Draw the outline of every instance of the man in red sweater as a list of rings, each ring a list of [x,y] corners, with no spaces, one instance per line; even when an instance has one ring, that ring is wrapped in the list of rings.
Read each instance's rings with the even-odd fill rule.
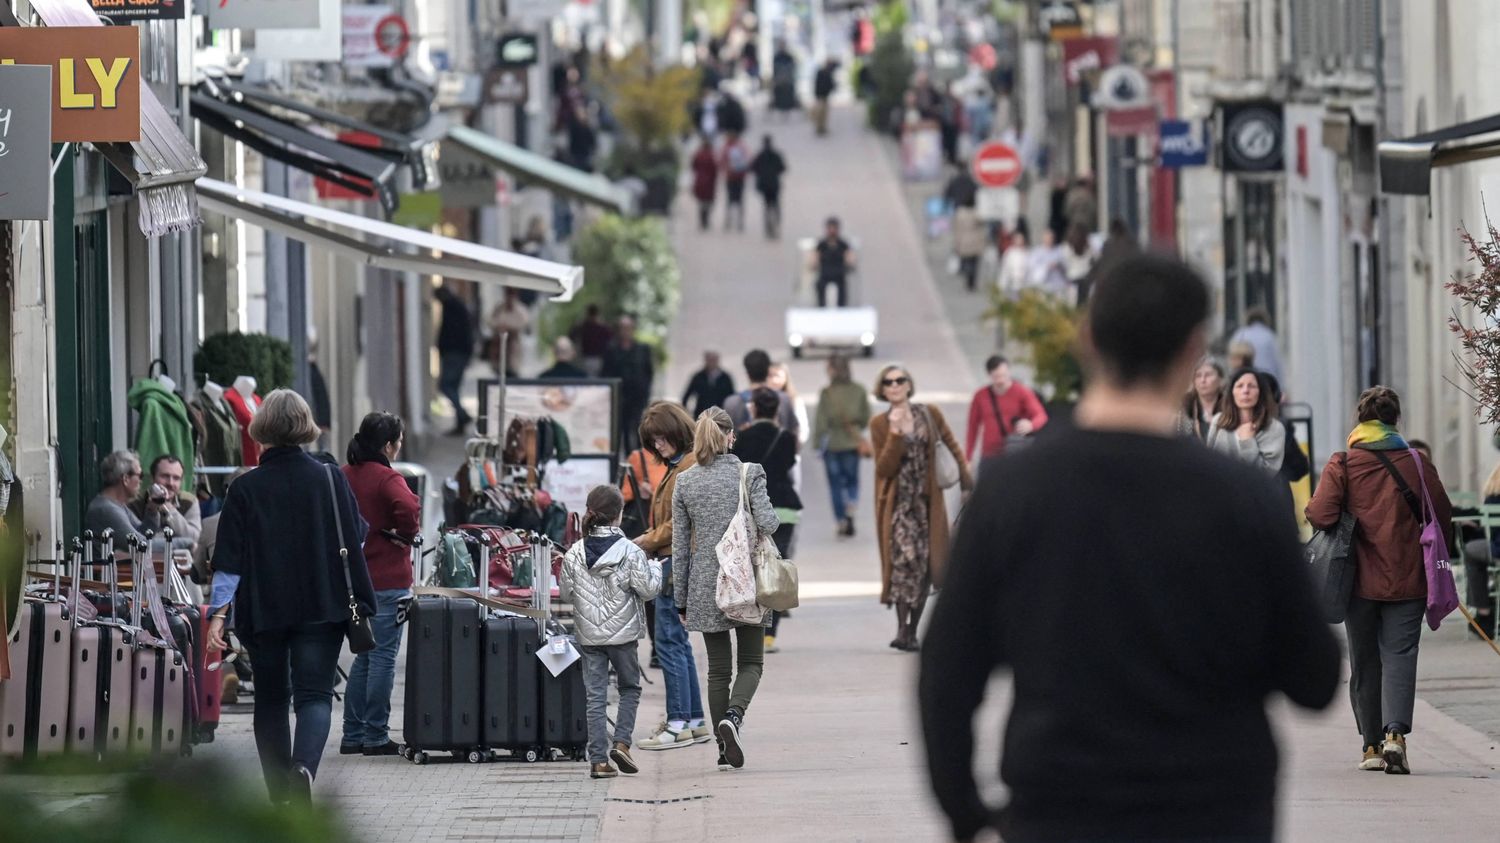
[[[1013,379],[1008,361],[1004,356],[993,355],[985,363],[991,383],[975,392],[969,409],[965,453],[968,460],[972,462],[976,440],[982,435],[981,459],[987,459],[1004,453],[1006,438],[1012,435],[1029,435],[1041,429],[1048,422],[1048,416],[1036,394],[1029,388]]]

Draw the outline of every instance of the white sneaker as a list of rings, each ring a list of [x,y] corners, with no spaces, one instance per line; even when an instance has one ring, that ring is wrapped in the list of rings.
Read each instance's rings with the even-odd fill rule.
[[[699,744],[706,743],[714,739],[712,731],[703,719],[688,722],[695,743]]]
[[[692,729],[673,729],[669,723],[662,722],[652,736],[637,743],[637,748],[646,751],[659,751],[691,746],[695,741]]]

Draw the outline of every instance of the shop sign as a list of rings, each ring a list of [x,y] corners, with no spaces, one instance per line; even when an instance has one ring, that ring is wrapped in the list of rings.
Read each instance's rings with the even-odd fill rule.
[[[1038,9],[1037,18],[1040,28],[1047,33],[1053,41],[1080,36],[1083,31],[1083,21],[1075,3],[1068,0],[1049,0]]]
[[[51,146],[52,90],[52,67],[32,65],[0,66],[0,220],[49,220],[52,205],[50,153]]]
[[[539,54],[537,35],[526,33],[510,33],[500,37],[497,42],[497,66],[507,68],[529,67],[537,62]]]
[[[1222,168],[1227,172],[1272,172],[1284,169],[1284,123],[1281,103],[1264,101],[1258,102],[1223,104],[1222,109]]]
[[[1106,109],[1133,108],[1151,103],[1151,86],[1145,75],[1137,67],[1122,64],[1112,67],[1101,75],[1096,89],[1093,93],[1092,103],[1095,108]]]
[[[0,65],[46,65],[52,67],[52,142],[131,142],[140,140],[140,103],[139,32],[134,27],[0,27]]]
[[[319,27],[321,18],[321,4],[315,0],[206,0],[204,11],[209,28],[222,29],[261,30],[266,29],[313,29]],[[97,5],[101,2],[115,2],[115,0],[91,0]]]
[[[1200,121],[1165,120],[1160,123],[1159,134],[1160,166],[1167,169],[1179,169],[1188,167],[1207,166],[1209,157],[1209,151],[1204,124]]]
[[[1086,37],[1084,38],[1073,38],[1063,41],[1063,59],[1065,80],[1069,86],[1077,86],[1086,78],[1118,63],[1118,39],[1111,37]]]
[[[343,62],[346,67],[380,68],[394,67],[398,60],[406,55],[411,41],[409,28],[405,20],[389,6],[345,5],[343,9]]]
[[[1159,126],[1158,115],[1154,104],[1129,108],[1117,108],[1106,111],[1106,134],[1111,137],[1131,137],[1154,134]]]
[[[112,21],[129,22],[139,20],[182,20],[185,16],[187,0],[88,0],[97,15]]]
[[[439,168],[442,180],[441,187],[443,207],[455,209],[473,209],[494,206],[496,202],[496,174],[494,168],[482,159],[454,143],[444,143],[441,149]]]
[[[498,68],[491,71],[487,76],[484,87],[483,98],[487,104],[523,105],[529,100],[529,83],[527,70],[519,68]]]
[[[342,0],[294,0],[301,4],[317,6],[317,22],[310,26],[277,30],[274,37],[258,39],[253,49],[254,58],[287,61],[323,61],[336,62],[342,59]],[[254,0],[258,2],[285,3],[293,0]],[[229,0],[232,4],[244,0]]]

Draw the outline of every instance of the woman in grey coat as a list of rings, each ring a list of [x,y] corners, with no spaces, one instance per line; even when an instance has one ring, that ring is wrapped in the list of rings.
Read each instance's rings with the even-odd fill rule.
[[[745,762],[740,732],[745,714],[762,676],[765,626],[770,617],[768,611],[759,624],[742,624],[729,620],[718,608],[716,594],[719,566],[716,548],[739,509],[741,460],[728,453],[734,442],[733,422],[725,411],[714,406],[701,413],[695,425],[694,454],[698,463],[678,477],[672,503],[674,582],[675,598],[688,630],[703,633],[708,659],[708,687],[709,707],[720,749],[719,769],[741,768]],[[746,481],[749,512],[755,539],[775,532],[779,523],[767,494],[764,468],[747,463]],[[729,640],[731,629],[737,639],[737,655]]]

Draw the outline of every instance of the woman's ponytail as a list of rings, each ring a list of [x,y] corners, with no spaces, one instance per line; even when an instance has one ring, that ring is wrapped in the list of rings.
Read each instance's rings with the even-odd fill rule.
[[[706,466],[711,465],[715,458],[729,449],[729,437],[733,430],[733,423],[726,411],[718,407],[710,407],[701,413],[695,425],[694,454],[698,464]]]

